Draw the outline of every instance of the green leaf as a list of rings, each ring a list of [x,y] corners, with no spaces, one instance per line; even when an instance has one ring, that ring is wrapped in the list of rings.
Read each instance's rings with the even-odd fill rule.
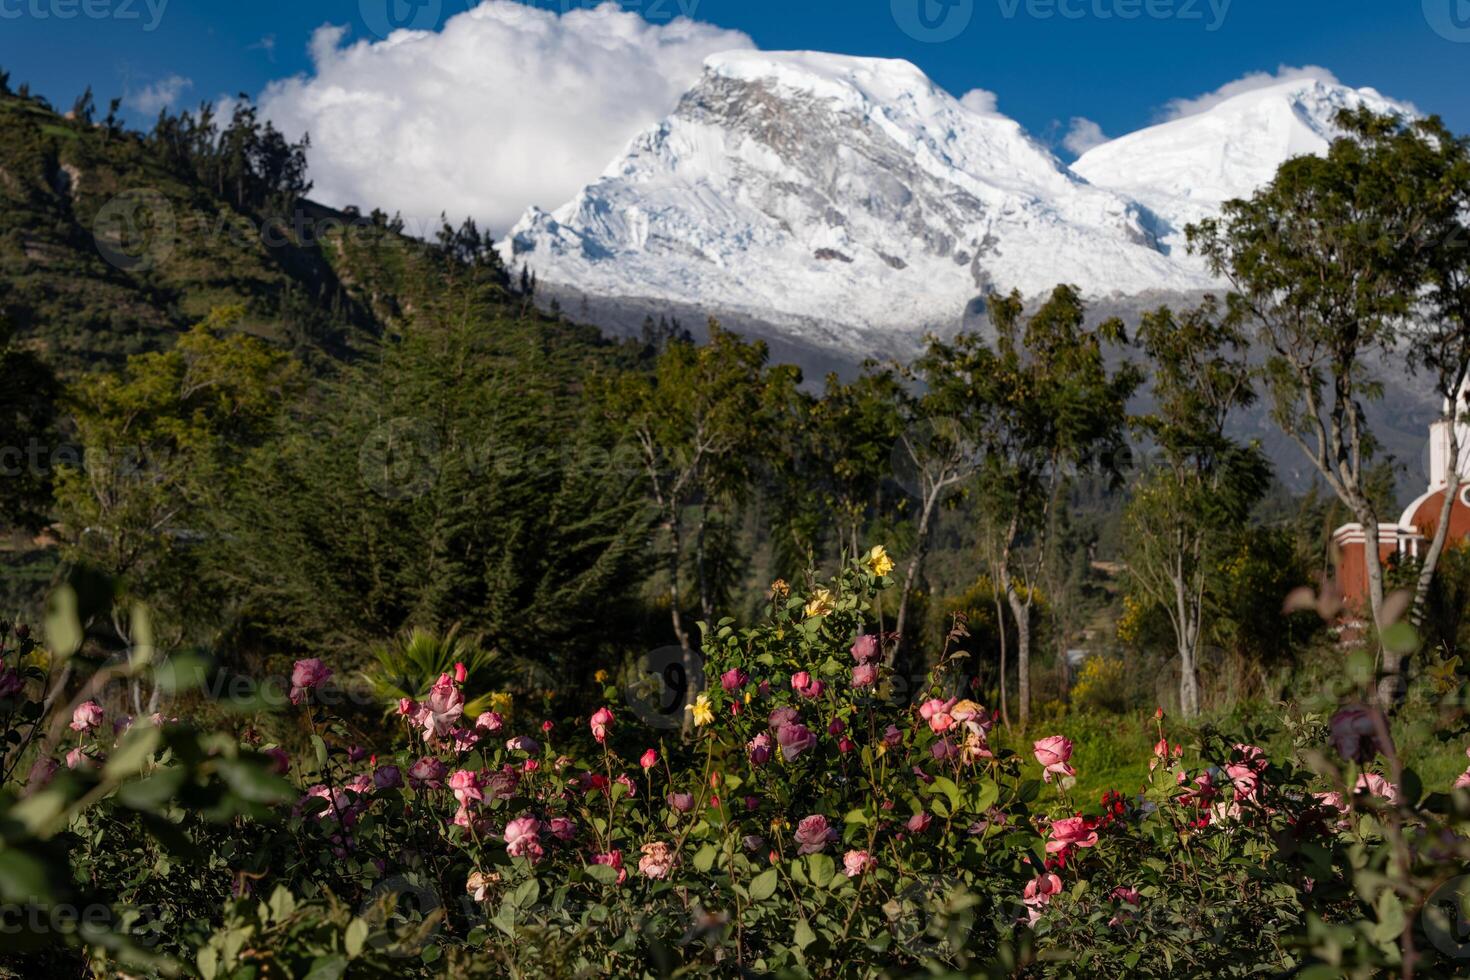
[[[751,882],[749,888],[751,900],[755,902],[764,901],[773,895],[779,885],[779,874],[777,869],[773,867],[768,869],[755,877]]]
[[[344,935],[344,947],[349,958],[356,958],[361,954],[369,934],[368,924],[360,918],[354,918],[349,924]]]
[[[125,783],[118,790],[117,801],[131,809],[141,811],[153,811],[159,809],[176,795],[186,780],[187,772],[182,766],[171,766],[158,770],[148,777],[137,781]]]
[[[161,733],[157,727],[149,723],[141,722],[130,729],[106,763],[103,773],[106,778],[120,779],[137,773],[156,750],[161,740]]]
[[[798,948],[803,950],[814,942],[817,938],[806,919],[804,918],[798,920],[794,933],[794,941]]]
[[[347,966],[347,959],[339,954],[319,957],[312,961],[310,970],[304,976],[303,980],[337,980],[345,974]]]
[[[8,848],[0,852],[0,895],[16,904],[46,903],[50,896],[50,887],[45,862],[30,854],[13,848]]]
[[[808,855],[810,879],[818,888],[825,888],[832,880],[835,873],[835,863],[830,856],[820,853]]]
[[[696,853],[693,859],[694,868],[702,873],[706,873],[710,870],[717,855],[717,851],[713,844],[707,842]]]
[[[617,870],[610,866],[598,864],[591,864],[584,867],[585,875],[595,881],[604,885],[611,885],[617,882]]]

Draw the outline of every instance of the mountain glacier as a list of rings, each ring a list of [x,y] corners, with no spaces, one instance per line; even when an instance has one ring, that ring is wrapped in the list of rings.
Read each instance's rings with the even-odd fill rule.
[[[1304,79],[1230,99],[1202,114],[1148,129],[1097,147],[1070,168],[1005,115],[973,110],[939,88],[909,62],[820,54],[740,51],[713,56],[671,115],[637,137],[597,180],[557,210],[530,209],[501,246],[508,263],[528,265],[543,283],[623,303],[665,302],[758,321],[803,344],[856,354],[887,353],[911,346],[926,330],[951,331],[994,289],[1036,296],[1064,281],[1095,299],[1198,292],[1218,285],[1181,248],[1184,223],[1217,211],[1221,202],[1256,188],[1289,156],[1325,149],[1336,109],[1349,105],[1397,106],[1374,93]]]

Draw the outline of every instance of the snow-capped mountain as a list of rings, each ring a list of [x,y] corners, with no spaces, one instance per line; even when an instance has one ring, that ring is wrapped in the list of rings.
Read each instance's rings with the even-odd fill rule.
[[[1355,89],[1314,78],[1296,78],[1236,95],[1202,112],[1143,129],[1093,148],[1074,162],[1071,169],[1096,186],[1107,188],[1142,204],[1162,221],[1158,235],[1173,256],[1184,261],[1184,227],[1219,212],[1224,201],[1247,196],[1270,181],[1281,164],[1295,156],[1325,153],[1332,140],[1342,133],[1333,121],[1341,110],[1366,106],[1378,113],[1414,114],[1412,107],[1387,98],[1371,88]]]
[[[1065,280],[1100,294],[1200,286],[1202,279],[1162,255],[1137,205],[1118,194],[1086,184],[1007,117],[974,112],[938,88],[910,63],[819,54],[739,52],[714,56],[670,117],[637,137],[599,179],[554,213],[533,209],[511,230],[508,259],[529,264],[542,280],[601,296],[669,299],[752,316],[813,341],[868,351],[892,347],[885,340],[958,325],[968,304],[994,287],[1035,294]]]
[[[1008,117],[971,109],[940,89],[909,62],[821,54],[741,52],[714,55],[670,116],[637,137],[597,180],[555,211],[532,208],[501,245],[508,262],[529,264],[543,283],[616,302],[660,301],[755,320],[804,345],[859,354],[892,353],[911,346],[927,329],[954,329],[979,298],[996,288],[1036,296],[1065,281],[1095,300],[1202,291],[1219,286],[1182,249],[1183,224],[1218,210],[1220,203],[1258,188],[1290,156],[1326,149],[1338,108],[1365,103],[1381,110],[1401,107],[1374,92],[1303,80],[1246,93],[1199,114],[1142,131],[1095,148],[1070,169]]]

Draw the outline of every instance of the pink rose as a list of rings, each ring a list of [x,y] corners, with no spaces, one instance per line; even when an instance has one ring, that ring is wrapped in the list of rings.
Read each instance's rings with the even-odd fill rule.
[[[1354,789],[1355,793],[1363,793],[1384,799],[1390,804],[1396,804],[1400,801],[1397,788],[1382,776],[1372,773],[1362,773],[1359,777]]]
[[[930,827],[932,823],[932,816],[926,812],[920,811],[912,815],[907,822],[906,826],[909,832],[917,834],[926,832]]]
[[[550,831],[553,837],[563,842],[570,842],[575,838],[577,829],[575,821],[567,817],[553,817],[549,822]]]
[[[309,691],[319,688],[332,675],[332,671],[319,659],[312,658],[295,661],[292,673],[290,699],[293,704],[300,704]]]
[[[839,836],[836,830],[830,827],[827,818],[821,815],[811,815],[801,820],[793,836],[799,846],[799,854],[809,854],[822,851],[828,843],[837,840]]]
[[[620,885],[626,881],[627,873],[623,863],[622,850],[615,849],[609,852],[593,854],[593,864],[606,866],[614,869],[617,873],[616,883]]]
[[[1056,874],[1042,874],[1026,884],[1023,893],[1023,902],[1034,909],[1049,904],[1052,898],[1062,890],[1062,881]]]
[[[644,876],[653,879],[663,879],[667,877],[675,862],[675,855],[668,844],[657,841],[642,845],[641,849],[642,855],[639,861],[639,871]]]
[[[540,822],[533,817],[526,816],[510,820],[505,829],[504,834],[508,854],[513,857],[527,857],[533,864],[542,857],[544,852],[539,842]]]
[[[89,769],[99,768],[99,762],[81,746],[69,751],[64,758],[68,769],[75,770],[84,768]]]
[[[854,667],[852,671],[852,686],[859,688],[873,687],[878,681],[878,669],[876,665],[864,663]]]
[[[1053,736],[1034,742],[1033,749],[1035,758],[1043,767],[1043,779],[1048,783],[1053,774],[1063,776],[1075,776],[1075,771],[1068,765],[1073,749],[1073,743],[1062,736]]]
[[[937,734],[942,734],[950,729],[956,722],[950,712],[956,703],[958,699],[951,699],[947,701],[939,699],[930,699],[920,706],[920,714],[922,719],[927,721],[932,731]]]
[[[1065,852],[1075,847],[1086,848],[1094,846],[1098,843],[1098,836],[1095,831],[1095,821],[1085,817],[1070,817],[1053,821],[1049,829],[1049,839],[1044,846],[1047,853]]]
[[[853,878],[876,868],[876,860],[865,850],[849,850],[843,857],[844,870],[848,877]]]
[[[448,784],[453,792],[456,799],[462,806],[483,801],[484,797],[480,775],[476,772],[468,770],[459,770],[450,775]]]
[[[436,759],[429,757],[423,757],[409,768],[409,778],[411,786],[416,789],[426,788],[431,789],[440,789],[446,770],[445,766]]]
[[[496,734],[502,729],[504,721],[501,715],[494,711],[483,711],[475,720],[475,730],[483,734]]]
[[[756,766],[762,766],[769,762],[772,755],[772,740],[769,734],[762,732],[756,735],[747,745],[748,756],[752,764]]]
[[[48,756],[41,756],[36,759],[28,773],[26,788],[28,792],[36,792],[44,788],[52,781],[60,767],[54,759]]]
[[[457,687],[449,674],[442,674],[433,686],[428,698],[420,707],[414,721],[423,728],[426,742],[436,740],[449,734],[457,724],[462,715],[465,702],[463,692]]]
[[[88,700],[75,707],[69,726],[71,730],[86,734],[94,731],[101,725],[103,718],[103,710],[95,700]]]
[[[417,713],[419,706],[418,702],[414,699],[410,697],[399,698],[397,712],[400,717],[410,717]]]
[[[375,769],[372,777],[375,788],[381,790],[400,788],[402,784],[402,774],[397,765],[384,765]]]
[[[786,725],[798,722],[800,718],[799,712],[795,708],[787,706],[782,706],[771,711],[768,720],[768,727],[774,732]]]
[[[1453,784],[1453,788],[1459,789],[1464,788],[1470,788],[1470,769],[1466,769],[1468,770],[1460,775]]]
[[[804,752],[815,746],[817,737],[801,723],[784,725],[777,732],[777,742],[786,761],[792,761]]]
[[[872,664],[881,654],[879,639],[876,635],[866,634],[858,637],[852,645],[850,652],[853,659],[862,665]]]
[[[792,675],[791,686],[801,697],[810,699],[819,697],[825,689],[824,682],[814,678],[805,670]]]
[[[733,693],[748,683],[749,677],[744,670],[737,668],[732,668],[721,675],[721,687],[728,693]]]
[[[463,685],[467,678],[467,670],[465,666],[462,662],[456,662],[454,666],[454,679],[457,684]]]
[[[676,811],[681,814],[686,814],[694,809],[695,799],[693,795],[689,793],[670,793],[667,797],[668,804]]]
[[[645,751],[640,759],[640,765],[644,770],[648,770],[654,767],[657,763],[658,759],[658,755],[656,750],[650,748]]]
[[[605,706],[600,708],[591,716],[589,723],[594,739],[600,744],[604,744],[614,720],[612,712]]]

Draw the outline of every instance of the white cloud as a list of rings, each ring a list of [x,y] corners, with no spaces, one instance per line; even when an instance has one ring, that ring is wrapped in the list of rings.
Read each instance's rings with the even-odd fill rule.
[[[1069,130],[1062,140],[1063,147],[1074,155],[1079,156],[1109,140],[1098,123],[1083,117],[1072,117]]]
[[[998,98],[995,92],[979,88],[975,88],[964,94],[960,99],[961,104],[972,111],[984,115],[998,114]]]
[[[413,230],[433,229],[442,210],[454,221],[466,215],[502,234],[528,206],[558,207],[599,174],[636,133],[666,114],[698,76],[706,55],[754,45],[747,35],[682,18],[655,25],[610,3],[560,14],[504,0],[487,1],[448,20],[439,32],[400,31],[377,43],[363,40],[345,46],[346,28],[323,26],[310,42],[315,74],[270,83],[259,100],[262,114],[293,138],[309,131],[313,197],[336,207],[351,204],[401,211]]]
[[[1169,121],[1205,112],[1232,97],[1288,81],[1302,79],[1314,79],[1330,84],[1340,84],[1335,74],[1328,69],[1318,66],[1293,67],[1281,65],[1275,74],[1262,71],[1250,73],[1215,90],[1192,99],[1178,98],[1167,103],[1162,110],[1162,121]]]
[[[127,93],[124,101],[127,106],[143,114],[152,115],[163,109],[174,107],[185,90],[193,85],[192,80],[176,74],[172,74],[144,87],[139,91]]]

